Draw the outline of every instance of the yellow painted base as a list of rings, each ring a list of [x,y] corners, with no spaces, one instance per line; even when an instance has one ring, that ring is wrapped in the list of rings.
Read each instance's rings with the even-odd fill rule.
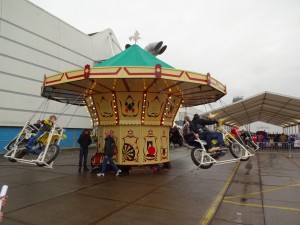
[[[119,125],[121,126],[100,126],[98,129],[98,152],[103,152],[104,144],[105,132],[110,131],[113,135],[116,142],[117,148],[117,152],[114,158],[116,164],[121,165],[144,165],[157,164],[171,161],[170,160],[169,155],[169,127],[161,126],[151,126],[129,125],[125,126]]]

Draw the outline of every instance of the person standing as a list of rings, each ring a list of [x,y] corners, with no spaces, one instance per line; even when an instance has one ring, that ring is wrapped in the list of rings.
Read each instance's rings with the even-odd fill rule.
[[[77,142],[80,144],[79,162],[79,165],[78,172],[81,172],[82,165],[84,170],[85,171],[89,171],[89,168],[88,170],[87,166],[88,148],[92,142],[92,140],[90,136],[90,132],[88,129],[84,129],[84,130],[81,134]]]
[[[279,137],[279,141],[281,144],[282,148],[286,148],[287,144],[286,146],[287,138],[286,136],[283,132]]]
[[[106,131],[106,135],[104,149],[104,159],[103,159],[101,172],[96,175],[98,176],[102,176],[106,175],[104,173],[106,169],[107,163],[109,160],[110,166],[116,171],[116,176],[118,176],[121,171],[115,164],[113,161],[113,157],[115,148],[116,146],[115,141],[113,137],[111,132],[110,131]]]

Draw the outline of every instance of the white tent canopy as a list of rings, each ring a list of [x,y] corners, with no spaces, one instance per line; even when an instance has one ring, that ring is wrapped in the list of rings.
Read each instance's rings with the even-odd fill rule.
[[[231,126],[235,125],[240,126],[250,124],[259,121],[274,125],[279,126],[284,128],[294,126],[300,124],[300,99],[298,98],[287,96],[277,94],[268,92],[264,92],[255,96],[236,102],[224,107],[214,110],[202,115],[202,116],[215,118],[218,120],[223,120],[225,124]]]

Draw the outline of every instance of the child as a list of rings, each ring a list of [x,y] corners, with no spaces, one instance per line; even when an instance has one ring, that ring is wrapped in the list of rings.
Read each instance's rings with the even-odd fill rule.
[[[56,117],[55,115],[51,115],[49,118],[49,120],[45,120],[41,121],[41,127],[36,133],[36,135],[32,136],[28,141],[26,148],[29,153],[36,153],[32,151],[32,148],[35,143],[36,139],[37,139],[43,134],[46,132],[49,132],[56,121]]]

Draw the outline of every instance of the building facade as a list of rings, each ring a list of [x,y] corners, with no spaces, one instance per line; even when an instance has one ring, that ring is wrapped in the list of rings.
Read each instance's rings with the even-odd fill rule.
[[[59,117],[58,123],[62,126],[67,128],[67,140],[62,142],[62,147],[76,146],[77,138],[81,132],[82,128],[91,128],[91,124],[89,116],[84,107],[70,106],[53,101],[48,101],[40,96],[44,75],[49,75],[84,67],[86,64],[93,65],[110,57],[122,51],[120,46],[112,30],[108,29],[88,35],[80,31],[30,2],[26,0],[0,0],[0,96],[0,153],[6,145],[18,132],[25,123],[31,118],[33,122],[39,119],[48,118],[52,113]]]

